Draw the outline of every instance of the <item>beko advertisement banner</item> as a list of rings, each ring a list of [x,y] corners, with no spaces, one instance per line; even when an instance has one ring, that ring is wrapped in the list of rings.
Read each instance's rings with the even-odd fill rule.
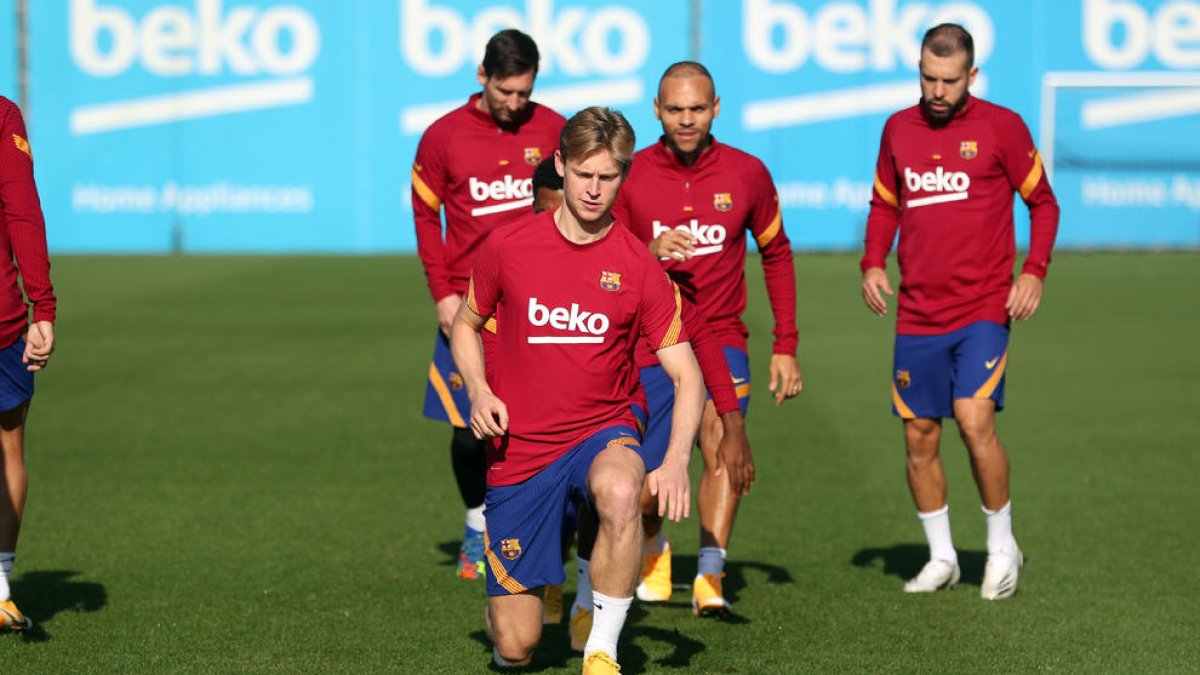
[[[488,36],[513,25],[535,36],[543,56],[534,97],[568,115],[590,104],[610,105],[628,114],[643,147],[661,132],[651,108],[658,78],[667,64],[697,56],[712,70],[723,105],[713,130],[717,138],[762,157],[777,182],[789,234],[797,250],[856,249],[861,243],[880,132],[887,115],[919,100],[918,50],[924,29],[943,21],[960,22],[974,34],[980,75],[973,92],[1021,113],[1042,150],[1064,213],[1059,242],[1064,247],[1200,247],[1200,0],[931,1],[869,0],[620,1],[324,0],[70,0],[28,4],[27,113],[51,248],[56,252],[169,252],[387,253],[415,251],[408,181],[417,143],[424,127],[478,90],[474,74]],[[12,99],[18,98],[18,63],[12,52],[0,58],[0,89]],[[11,0],[0,7],[0,34],[17,34]]]

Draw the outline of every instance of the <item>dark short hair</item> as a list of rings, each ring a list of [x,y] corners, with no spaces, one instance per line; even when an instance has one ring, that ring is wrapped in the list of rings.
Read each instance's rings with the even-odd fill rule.
[[[485,73],[488,77],[505,78],[529,72],[537,75],[540,57],[536,42],[528,35],[516,29],[507,29],[494,34],[487,44],[482,64]]]
[[[959,52],[965,52],[967,56],[967,69],[973,68],[974,60],[974,50],[973,39],[970,33],[961,25],[952,23],[943,23],[931,28],[925,33],[922,43],[922,50],[928,50],[936,56],[945,58]]]
[[[669,66],[664,72],[660,79],[660,87],[662,80],[669,78],[698,77],[707,78],[710,82],[714,82],[713,78],[709,70],[701,63],[694,61],[680,61]]]
[[[563,178],[557,172],[554,156],[552,155],[538,163],[532,178],[532,189],[536,197],[537,190],[544,188],[555,190],[563,190]]]

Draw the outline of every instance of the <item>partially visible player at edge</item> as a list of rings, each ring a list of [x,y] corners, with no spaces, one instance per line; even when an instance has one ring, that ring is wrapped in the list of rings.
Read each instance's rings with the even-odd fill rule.
[[[984,599],[1002,599],[1014,595],[1024,557],[1012,533],[1008,457],[995,432],[995,413],[1003,408],[1010,322],[1031,318],[1039,307],[1060,211],[1027,127],[1015,112],[969,95],[977,74],[972,36],[958,24],[939,24],[924,34],[919,64],[922,97],[919,104],[891,115],[883,130],[861,266],[863,299],[871,311],[883,316],[892,289],[885,271],[886,258],[899,228],[898,260],[901,278],[894,356],[893,412],[903,420],[909,485],[930,547],[930,562],[903,587],[906,592],[930,592],[955,586],[961,577],[948,516],[946,479],[939,453],[943,418],[953,416],[969,455],[987,524],[987,558],[980,592]],[[1029,252],[1017,278],[1013,280],[1015,249],[1013,193],[1018,192],[1030,210],[1031,224]]]
[[[560,535],[567,500],[586,502],[598,515],[599,527],[592,556],[595,620],[585,653],[583,673],[617,673],[616,644],[633,599],[641,542],[639,496],[644,479],[659,498],[659,512],[676,521],[688,514],[690,444],[698,426],[703,403],[703,383],[681,322],[679,295],[641,243],[614,224],[609,211],[626,173],[635,142],[632,128],[619,112],[590,107],[575,115],[564,127],[556,165],[564,177],[564,206],[492,234],[481,249],[472,272],[467,299],[452,325],[451,344],[471,397],[471,427],[477,437],[494,439],[489,456],[487,502],[488,607],[485,616],[497,666],[527,665],[540,638],[543,617],[542,586],[564,582]],[[634,343],[645,338],[658,346],[657,354],[678,389],[671,445],[662,466],[646,475],[630,408]],[[480,335],[487,317],[500,312],[494,361],[485,373]]]
[[[466,104],[435,121],[421,137],[412,171],[412,202],[419,254],[436,307],[438,325],[424,408],[425,416],[454,426],[451,444],[452,467],[466,510],[465,531],[456,571],[461,578],[474,579],[484,575],[483,549],[485,470],[485,445],[471,434],[464,415],[470,408],[463,382],[450,356],[448,330],[466,290],[468,274],[480,241],[493,230],[525,216],[532,201],[531,176],[536,165],[555,151],[564,119],[553,111],[530,100],[539,64],[539,50],[531,37],[513,28],[496,33],[488,42],[476,76],[483,91],[471,96]],[[441,215],[445,211],[444,237]]]
[[[34,179],[32,154],[21,112],[11,100],[0,97],[0,346],[0,369],[4,375],[0,380],[0,445],[3,451],[3,494],[0,498],[0,631],[27,630],[33,623],[13,603],[9,584],[27,493],[28,481],[24,457],[24,434],[26,418],[34,391],[34,373],[46,367],[54,349],[54,322],[56,318],[56,299],[51,282],[44,220]]]
[[[721,344],[740,403],[739,415],[710,402],[706,407],[699,440],[705,467],[698,492],[701,534],[697,574],[693,582],[693,611],[699,615],[721,615],[731,609],[723,594],[724,564],[740,499],[748,491],[755,467],[747,444],[739,444],[717,457],[726,433],[744,434],[741,417],[748,409],[751,383],[747,347],[748,331],[741,317],[746,308],[745,264],[748,232],[756,238],[775,324],[769,386],[777,406],[800,393],[803,379],[797,361],[796,294],[793,258],[772,176],[759,159],[716,140],[710,129],[721,108],[710,72],[698,62],[679,62],[668,67],[661,78],[654,108],[664,133],[656,143],[638,151],[613,215],[649,246],[688,300],[693,301]],[[650,521],[638,597],[647,601],[667,601],[671,594],[671,548],[655,522]],[[672,425],[669,414],[672,389],[648,353],[642,350],[637,358],[650,407],[645,443],[649,448],[660,447],[664,430]],[[719,472],[725,463],[733,469],[724,475]]]

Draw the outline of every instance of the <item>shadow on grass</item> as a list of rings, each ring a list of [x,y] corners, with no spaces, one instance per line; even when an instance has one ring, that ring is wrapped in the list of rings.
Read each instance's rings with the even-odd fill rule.
[[[857,567],[877,567],[877,561],[882,560],[884,574],[898,577],[903,580],[907,580],[917,575],[929,558],[929,547],[923,544],[900,544],[887,548],[864,548],[855,553],[850,562]],[[962,574],[961,583],[978,586],[981,584],[986,557],[986,551],[961,551],[957,553]]]
[[[623,669],[629,672],[642,672],[650,665],[661,668],[682,669],[692,667],[694,658],[707,649],[706,645],[675,628],[663,628],[646,624],[650,608],[691,613],[691,579],[696,575],[697,561],[696,556],[674,556],[673,561],[673,576],[677,579],[689,579],[687,584],[676,584],[672,601],[649,604],[634,601],[620,639],[620,659]],[[569,649],[568,622],[545,625],[532,664],[518,672],[536,672],[567,667],[572,660],[581,658],[580,654]],[[794,579],[786,568],[762,563],[730,561],[726,564],[725,595],[731,602],[736,602],[738,592],[746,586],[747,572],[765,577],[768,584],[794,584]],[[484,630],[470,632],[470,638],[479,643],[481,663],[487,663],[491,672],[511,672],[492,665],[492,646]],[[656,642],[671,648],[669,654],[651,661],[643,646],[650,642]],[[737,625],[750,624],[751,620],[737,612],[709,619],[724,624]],[[439,550],[457,555],[457,542],[447,542],[439,545]],[[567,609],[574,604],[574,597],[570,593],[564,598]]]
[[[457,566],[458,558],[462,543],[462,540],[451,540],[437,544],[437,550],[446,555],[446,559],[438,563],[441,566]]]
[[[33,628],[20,634],[26,642],[47,642],[53,637],[43,628],[44,624],[62,611],[87,612],[100,611],[107,603],[107,594],[103,585],[95,582],[75,581],[71,579],[81,573],[76,571],[37,571],[25,573],[12,583],[12,595],[19,600],[19,607],[33,622]]]

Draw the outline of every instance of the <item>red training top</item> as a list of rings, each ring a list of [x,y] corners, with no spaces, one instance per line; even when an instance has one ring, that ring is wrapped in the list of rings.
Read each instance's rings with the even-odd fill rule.
[[[435,302],[451,295],[464,295],[476,249],[487,234],[526,215],[533,201],[532,174],[538,163],[555,152],[565,119],[549,108],[530,101],[523,123],[513,129],[499,127],[490,113],[476,108],[481,94],[473,94],[466,104],[435,121],[424,133],[419,144],[412,172],[412,202],[419,254],[424,266],[430,291]],[[444,240],[440,211],[444,205],[446,223]]]
[[[0,226],[0,346],[8,347],[27,331],[29,316],[26,296],[33,309],[33,321],[56,321],[56,299],[49,275],[50,265],[47,249],[45,224],[34,179],[32,154],[21,112],[11,100],[0,97]],[[18,286],[18,271],[22,281]]]
[[[633,366],[633,345],[646,338],[660,350],[688,339],[682,323],[679,295],[642,243],[616,225],[602,239],[582,245],[570,242],[557,229],[552,210],[494,232],[479,249],[466,300],[468,307],[482,317],[500,312],[494,359],[489,366],[489,383],[496,396],[506,404],[509,414],[508,434],[496,440],[488,453],[488,484],[495,486],[521,483],[599,429],[617,424],[636,425],[628,406],[637,374]]]
[[[1018,191],[1031,212],[1030,250],[1021,271],[1044,279],[1058,227],[1059,209],[1027,127],[1015,111],[972,97],[947,125],[935,128],[926,121],[919,105],[894,113],[883,129],[867,228],[861,269],[883,268],[898,227],[900,234],[897,256],[901,274],[898,308],[897,333],[923,335],[948,333],[981,319],[1007,325],[1006,299],[1012,285],[1015,248],[1013,193]]]
[[[773,354],[795,355],[797,347],[795,272],[790,244],[782,224],[782,213],[772,178],[760,159],[713,139],[691,167],[683,164],[662,140],[635,153],[629,175],[621,187],[613,213],[618,222],[627,224],[632,232],[646,244],[672,227],[690,232],[697,248],[695,256],[687,261],[664,260],[660,262],[686,298],[693,301],[722,344],[746,351],[748,331],[741,318],[746,306],[745,262],[747,229],[753,234],[759,247],[769,299],[775,319]],[[646,354],[639,354],[639,362],[644,362]]]

